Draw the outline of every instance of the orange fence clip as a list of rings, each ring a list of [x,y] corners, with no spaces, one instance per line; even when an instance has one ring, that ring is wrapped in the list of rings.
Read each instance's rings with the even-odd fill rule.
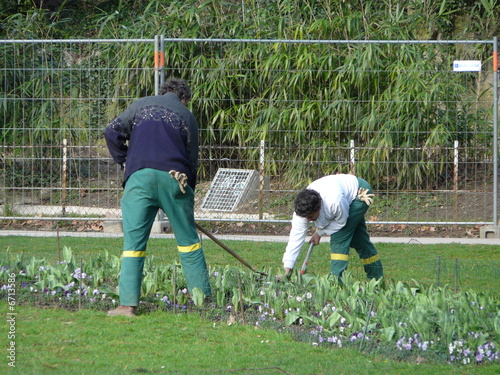
[[[155,50],[154,53],[154,66],[155,70],[158,70],[159,64],[159,54],[157,50]]]
[[[164,51],[160,51],[159,61],[159,65],[160,69],[163,69],[165,65],[165,53]]]

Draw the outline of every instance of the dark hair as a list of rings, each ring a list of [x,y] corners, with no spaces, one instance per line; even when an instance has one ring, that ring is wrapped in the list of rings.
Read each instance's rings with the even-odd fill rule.
[[[310,189],[304,189],[298,193],[295,199],[294,204],[294,209],[296,214],[301,217],[309,217],[312,213],[316,212],[321,208],[321,204],[322,200],[320,195],[317,191]]]
[[[173,78],[168,80],[163,84],[161,86],[159,90],[159,95],[163,95],[168,92],[176,93],[179,99],[187,101],[191,100],[192,93],[186,81],[182,79]]]

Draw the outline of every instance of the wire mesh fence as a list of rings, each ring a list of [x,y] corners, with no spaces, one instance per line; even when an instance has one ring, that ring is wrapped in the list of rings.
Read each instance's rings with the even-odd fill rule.
[[[492,57],[497,49],[494,41],[405,41],[181,40],[160,38],[139,40],[91,40],[1,41],[0,81],[3,87],[1,102],[0,219],[93,220],[109,221],[119,219],[122,172],[109,156],[102,136],[104,127],[135,98],[156,93],[159,84],[165,77],[178,76],[187,79],[193,91],[192,109],[199,122],[200,142],[200,165],[195,217],[200,220],[272,222],[288,222],[291,218],[293,199],[296,191],[323,175],[340,172],[357,174],[372,183],[377,197],[368,219],[372,223],[491,224],[497,221],[496,143],[498,77]],[[248,171],[258,174],[258,183],[238,188],[228,183],[235,177],[230,172]],[[207,196],[222,196],[229,191],[239,202],[229,210],[218,209],[220,202],[204,207]],[[480,60],[481,71],[453,71],[456,60]],[[219,170],[226,170],[228,177],[214,185]]]

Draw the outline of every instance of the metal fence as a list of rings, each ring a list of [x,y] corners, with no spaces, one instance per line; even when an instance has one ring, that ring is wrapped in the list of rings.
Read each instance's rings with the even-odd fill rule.
[[[328,173],[342,172],[376,176],[371,181],[378,199],[370,212],[369,222],[383,224],[498,224],[497,148],[498,144],[498,69],[497,40],[477,41],[388,41],[169,39],[158,36],[152,39],[128,40],[0,40],[1,125],[0,144],[0,219],[79,220],[119,221],[122,172],[109,156],[102,136],[104,127],[131,101],[141,96],[155,94],[165,76],[181,76],[190,81],[194,94],[191,108],[200,122],[200,179],[196,194],[195,218],[201,220],[285,223],[291,219],[293,197],[308,181],[299,186],[291,182],[287,171],[293,166],[312,180]],[[271,56],[278,46],[286,46],[289,55],[299,57],[305,48],[314,48],[314,54],[325,59],[340,53],[348,56],[350,49],[370,49],[371,54],[384,54],[387,48],[401,48],[405,46],[449,46],[441,51],[434,70],[418,71],[423,88],[437,80],[463,80],[463,87],[475,87],[474,95],[451,100],[448,96],[429,104],[424,97],[410,100],[445,116],[449,109],[478,108],[482,110],[482,125],[467,122],[467,116],[456,120],[463,122],[463,134],[457,133],[458,138],[434,150],[421,144],[375,145],[360,141],[358,128],[339,131],[336,125],[344,119],[325,117],[315,130],[303,135],[303,142],[294,146],[308,154],[307,160],[287,156],[289,132],[269,126],[267,139],[231,144],[221,141],[235,130],[228,126],[221,127],[220,109],[228,105],[222,89],[217,97],[207,96],[207,84],[216,85],[221,74],[230,74],[239,84],[237,106],[241,107],[258,99],[259,93],[251,89],[241,89],[245,81],[256,80],[264,74],[257,54],[243,65],[221,69],[225,46],[234,44],[248,47],[263,46]],[[355,92],[341,99],[300,99],[301,93],[263,98],[258,105],[273,106],[284,113],[290,108],[303,108],[305,103],[314,102],[315,108],[330,107],[333,101],[347,113],[358,104]],[[411,171],[413,164],[421,182],[418,186],[409,187],[397,181],[398,164],[404,164]],[[413,153],[439,160],[438,170],[426,175],[426,168],[405,157]],[[366,77],[396,74],[392,67],[375,68],[361,62],[356,71]],[[177,45],[185,46],[178,66],[165,66],[165,56]],[[266,76],[286,75],[293,80],[298,68],[292,63],[266,72]],[[431,129],[423,127],[415,137],[438,137],[445,125]],[[339,77],[339,68],[321,72],[327,86]],[[462,46],[480,45],[487,56],[476,57]],[[213,68],[203,67],[203,85],[200,81],[200,56],[214,61]],[[374,90],[371,100],[376,103],[386,101],[381,90]],[[244,113],[247,124],[258,122],[259,113]],[[469,60],[480,60],[481,71],[469,71]],[[453,62],[464,65],[466,69],[454,69]],[[390,101],[409,101],[404,96]],[[322,139],[321,145],[314,141],[319,135]],[[118,62],[117,56],[130,56]],[[401,134],[407,131],[402,123]],[[373,135],[384,130],[381,126]]]

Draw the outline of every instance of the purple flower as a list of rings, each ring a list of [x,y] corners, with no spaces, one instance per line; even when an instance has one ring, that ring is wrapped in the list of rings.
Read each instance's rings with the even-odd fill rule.
[[[79,268],[78,267],[72,275],[72,277],[78,280],[85,279],[87,276],[87,274],[82,272],[83,271]]]
[[[330,336],[332,337],[328,337],[327,340],[330,343],[335,344],[338,340],[339,339],[335,336]]]
[[[164,296],[161,300],[167,304],[169,304],[170,306],[171,302],[168,297],[169,296]]]

